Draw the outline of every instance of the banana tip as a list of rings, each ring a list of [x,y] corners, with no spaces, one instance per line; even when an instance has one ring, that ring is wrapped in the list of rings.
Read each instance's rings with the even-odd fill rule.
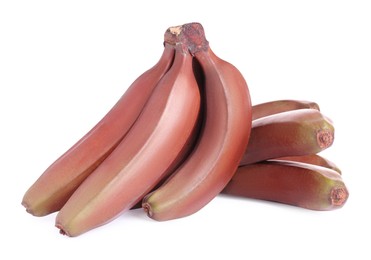
[[[332,145],[332,144],[334,140],[334,135],[332,131],[328,130],[319,130],[317,134],[317,140],[319,147],[323,149],[327,148]]]
[[[151,218],[153,216],[153,212],[151,207],[149,203],[144,202],[142,205],[142,207],[147,215],[147,216]]]
[[[38,216],[39,215],[35,214],[34,210],[30,207],[28,203],[24,201],[22,201],[21,205],[25,208],[26,212],[34,216]]]
[[[344,187],[336,187],[331,190],[331,202],[333,206],[343,206],[345,203],[349,195],[349,194],[348,190]]]
[[[23,200],[21,203],[21,205],[26,209],[27,213],[29,209],[28,203]]]
[[[59,229],[59,233],[62,235],[71,237],[69,236],[72,236],[65,230],[61,224],[57,224],[55,226]]]
[[[311,102],[309,105],[310,110],[311,109],[314,109],[320,111],[320,109],[319,105],[315,102]]]

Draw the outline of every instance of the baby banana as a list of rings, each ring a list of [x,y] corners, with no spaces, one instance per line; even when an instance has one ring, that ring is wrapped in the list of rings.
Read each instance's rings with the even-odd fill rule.
[[[178,158],[178,154],[183,151],[184,146],[188,144],[190,136],[196,124],[199,113],[200,101],[200,93],[192,69],[192,56],[183,48],[182,44],[177,44],[174,61],[170,69],[160,81],[150,97],[138,119],[124,138],[116,148],[78,188],[58,213],[56,219],[56,225],[62,234],[70,236],[76,236],[111,221],[122,213],[131,208],[147,194],[164,176],[169,168]]]
[[[257,119],[252,122],[252,129],[248,145],[241,161],[239,165],[244,165],[256,162],[279,157],[304,155],[311,154],[315,154],[327,148],[332,145],[334,138],[334,127],[330,119],[325,116],[319,111],[315,109],[299,109],[279,113]]]
[[[247,144],[251,128],[251,105],[249,91],[245,80],[239,71],[232,65],[218,58],[209,47],[202,26],[196,23],[170,28],[168,32],[170,38],[175,34],[186,42],[190,51],[200,65],[205,79],[205,84],[201,87],[203,95],[202,99],[204,107],[203,125],[194,149],[184,162],[161,187],[147,195],[143,200],[142,206],[149,217],[161,221],[183,217],[195,213],[217,196],[233,176]]]
[[[221,193],[237,196],[278,202],[313,210],[331,210],[339,208],[343,206],[347,200],[349,194],[340,174],[333,170],[320,166],[305,163],[284,161],[266,161],[239,167],[232,179]]]
[[[44,172],[27,191],[23,196],[22,204],[28,212],[36,216],[43,216],[59,210],[66,202],[72,194],[77,188],[96,167],[108,156],[130,129],[138,117],[156,85],[168,70],[173,61],[174,53],[174,47],[165,46],[162,56],[156,65],[137,78],[123,95],[107,114],[84,136],[75,144],[52,164]]]

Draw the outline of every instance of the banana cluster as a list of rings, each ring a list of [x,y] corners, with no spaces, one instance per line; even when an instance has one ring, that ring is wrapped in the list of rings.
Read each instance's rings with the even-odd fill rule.
[[[318,103],[299,100],[277,100],[252,106],[253,115],[252,128],[248,145],[238,168],[231,180],[221,193],[237,196],[278,202],[313,210],[330,210],[341,208],[347,200],[349,192],[342,178],[341,171],[336,164],[318,154],[332,145],[334,140],[334,127],[332,121],[321,112]]]
[[[279,100],[252,106],[249,89],[243,76],[235,66],[219,58],[211,49],[206,39],[202,25],[196,22],[169,28],[165,33],[163,54],[155,65],[137,78],[113,107],[90,131],[46,169],[24,195],[22,204],[31,215],[44,216],[57,211],[56,226],[63,235],[76,236],[107,223],[130,209],[141,207],[150,218],[160,221],[175,219],[193,214],[201,209],[220,193],[274,201],[316,210],[327,210],[342,207],[348,198],[348,192],[341,178],[341,172],[335,164],[317,154],[332,145],[334,138],[334,128],[331,121],[320,112],[318,103],[295,100]]]

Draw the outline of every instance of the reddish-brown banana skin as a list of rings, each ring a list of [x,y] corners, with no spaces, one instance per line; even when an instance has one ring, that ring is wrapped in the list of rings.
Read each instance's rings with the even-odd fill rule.
[[[334,127],[332,121],[325,116],[320,111],[313,109],[300,109],[280,113],[258,119],[252,122],[252,129],[249,141],[244,155],[239,165],[244,165],[275,158],[287,156],[295,156],[311,154],[315,154],[326,149],[333,144],[334,136]]]
[[[293,161],[305,163],[312,164],[328,168],[334,170],[340,174],[342,173],[340,168],[333,162],[317,154],[308,154],[310,155],[296,156],[290,156],[277,158],[269,160],[270,161]]]
[[[202,119],[201,113],[200,113],[195,126],[190,135],[188,140],[187,140],[185,145],[179,153],[177,157],[174,161],[168,168],[164,174],[164,176],[156,185],[151,191],[153,191],[157,189],[167,181],[171,175],[187,158],[192,151],[197,141],[198,136],[201,129]],[[143,207],[142,206],[142,201],[138,201],[131,209],[135,209]]]
[[[185,161],[160,188],[147,195],[143,200],[142,206],[150,218],[160,221],[169,220],[188,216],[198,211],[219,194],[232,177],[237,167],[246,146],[251,128],[251,106],[250,97],[247,85],[242,75],[234,66],[218,58],[209,48],[200,24],[187,24],[182,27],[185,37],[189,42],[190,51],[202,66],[205,82],[203,91],[204,95],[203,99],[205,107],[203,124],[198,141],[194,149]]]
[[[165,177],[160,181],[158,183],[152,190],[153,191],[157,189],[167,181],[171,175],[187,158],[194,148],[198,139],[201,129],[203,122],[203,112],[204,106],[202,105],[204,101],[201,101],[200,112],[195,126],[186,144],[180,153],[179,152],[177,159],[169,167],[165,174],[164,173]],[[198,62],[193,58],[193,69],[197,83],[200,85],[204,85],[204,76],[201,72],[201,68]],[[142,201],[140,201],[130,209],[135,209],[142,208]],[[201,87],[199,91],[202,91]],[[203,96],[201,92],[201,97]]]
[[[288,111],[292,110],[303,109],[315,109],[319,111],[320,109],[319,105],[315,102],[311,101],[303,100],[283,99],[285,100],[275,100],[257,104],[252,106],[252,120],[255,120],[270,115]]]
[[[182,150],[194,128],[199,114],[200,98],[199,90],[192,69],[192,56],[183,50],[180,43],[177,48],[173,64],[169,70],[158,84],[137,120],[129,132],[116,148],[78,188],[58,213],[56,219],[56,226],[60,229],[61,233],[70,236],[76,236],[109,222],[127,210],[131,208],[159,182]]]
[[[278,202],[303,208],[314,210],[331,210],[341,208],[345,203],[349,195],[347,188],[344,183],[340,174],[333,170],[320,166],[297,162],[279,161],[262,162],[239,167],[234,176],[222,193],[242,197],[271,201]]]
[[[83,137],[51,165],[44,172],[27,191],[23,197],[22,204],[28,212],[36,216],[43,216],[59,210],[65,203],[75,190],[83,181],[112,151],[129,130],[139,115],[157,83],[169,69],[173,60],[174,54],[174,49],[170,46],[165,46],[162,56],[156,65],[144,73],[136,79],[124,94],[107,114]]]

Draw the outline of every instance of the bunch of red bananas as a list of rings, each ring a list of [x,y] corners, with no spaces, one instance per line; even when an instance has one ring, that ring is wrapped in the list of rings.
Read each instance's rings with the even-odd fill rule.
[[[316,103],[296,100],[279,100],[252,106],[248,87],[244,78],[236,67],[216,56],[210,48],[202,27],[199,23],[189,23],[181,26],[171,27],[165,32],[163,53],[157,64],[137,78],[114,106],[89,132],[52,164],[45,171],[28,190],[24,196],[22,203],[28,212],[36,216],[42,216],[59,211],[56,216],[56,226],[63,235],[76,236],[109,222],[130,209],[142,207],[149,217],[159,221],[175,219],[195,213],[206,205],[220,193],[279,202],[315,210],[328,210],[342,207],[348,198],[348,191],[342,179],[340,171],[333,163],[318,155],[319,152],[329,147],[334,141],[334,128],[331,121],[321,113]]]

